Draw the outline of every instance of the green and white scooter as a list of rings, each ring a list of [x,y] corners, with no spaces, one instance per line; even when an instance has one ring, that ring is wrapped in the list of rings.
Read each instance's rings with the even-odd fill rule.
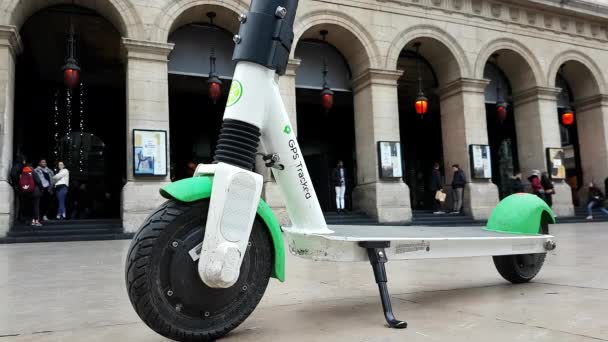
[[[491,256],[500,274],[513,283],[528,282],[540,271],[547,251],[556,248],[552,236],[548,235],[548,224],[554,222],[553,214],[543,201],[532,195],[514,195],[505,199],[495,208],[485,229],[472,227],[434,228],[411,226],[327,226],[301,152],[283,104],[277,83],[277,75],[284,74],[293,40],[293,26],[298,0],[253,0],[249,12],[238,17],[241,23],[239,34],[234,37],[236,66],[215,156],[215,164],[199,164],[194,177],[169,184],[159,191],[169,200],[148,217],[133,239],[126,262],[126,284],[133,307],[144,322],[161,335],[180,341],[214,340],[230,332],[250,315],[262,297],[270,277],[285,281],[285,264],[284,237],[294,255],[318,261],[370,261],[378,287],[386,321],[392,328],[405,328],[408,324],[395,318],[392,312],[384,264],[389,260]],[[260,197],[263,180],[261,175],[253,172],[259,146],[266,165],[271,168],[285,202],[293,226],[281,228],[270,208]]]

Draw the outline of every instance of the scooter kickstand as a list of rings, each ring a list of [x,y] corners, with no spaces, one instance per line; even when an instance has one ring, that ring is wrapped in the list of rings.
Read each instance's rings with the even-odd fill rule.
[[[375,280],[378,285],[385,318],[390,328],[402,329],[407,327],[407,323],[404,321],[397,320],[394,315],[392,309],[390,296],[387,285],[387,276],[384,264],[388,261],[384,248],[390,247],[390,242],[380,241],[368,241],[364,242],[360,242],[359,245],[367,250],[368,255],[374,274]]]

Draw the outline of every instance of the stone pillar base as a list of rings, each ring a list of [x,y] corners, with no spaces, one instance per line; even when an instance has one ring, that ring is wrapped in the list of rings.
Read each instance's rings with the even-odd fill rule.
[[[281,226],[290,226],[291,222],[283,199],[278,184],[274,181],[266,181],[264,185],[262,192],[262,197],[270,207],[277,218]]]
[[[128,233],[137,231],[146,218],[159,206],[166,201],[159,193],[159,189],[168,182],[161,181],[129,181],[124,185],[122,192],[122,216],[124,231]]]
[[[476,220],[487,220],[489,217],[492,211],[499,202],[499,198],[498,189],[496,185],[490,182],[480,183],[476,182],[466,183],[464,194],[464,209],[465,213],[472,216]]]
[[[0,181],[0,237],[6,237],[7,233],[12,225],[13,221],[14,195],[14,191],[8,182],[4,181]]]
[[[355,210],[359,210],[377,219],[379,223],[390,223],[401,224],[411,222],[412,216],[410,201],[409,187],[401,181],[396,182],[377,182],[357,186],[353,191],[353,205]]]
[[[552,209],[555,215],[559,217],[566,217],[575,215],[574,207],[572,199],[572,191],[570,186],[566,183],[562,181],[554,181],[554,187],[555,193],[553,197],[553,202]]]

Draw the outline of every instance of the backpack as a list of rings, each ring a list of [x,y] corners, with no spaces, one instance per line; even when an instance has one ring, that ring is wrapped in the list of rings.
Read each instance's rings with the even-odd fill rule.
[[[35,189],[36,185],[34,179],[33,171],[31,172],[23,172],[20,177],[19,180],[19,190],[23,193],[33,193]]]

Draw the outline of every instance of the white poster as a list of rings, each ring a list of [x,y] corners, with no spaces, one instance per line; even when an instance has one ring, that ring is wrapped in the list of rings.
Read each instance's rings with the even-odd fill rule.
[[[401,147],[399,142],[379,142],[379,151],[380,173],[381,178],[401,178],[403,174],[402,169],[402,164]]]
[[[491,159],[490,152],[490,147],[487,145],[470,145],[470,153],[472,168],[472,178],[481,179],[491,179],[492,177]]]
[[[166,131],[137,130],[133,130],[134,174],[137,175],[144,175],[163,176],[167,174],[166,155]]]

